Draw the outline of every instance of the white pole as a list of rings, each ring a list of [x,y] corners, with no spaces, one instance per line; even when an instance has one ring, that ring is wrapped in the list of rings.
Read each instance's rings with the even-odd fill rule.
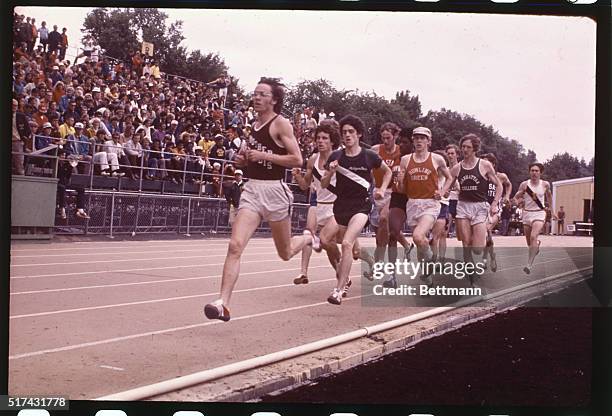
[[[95,400],[106,401],[135,401],[157,396],[182,389],[266,365],[282,361],[347,342],[376,333],[381,332],[440,314],[485,300],[491,299],[532,286],[553,280],[574,273],[584,271],[593,267],[589,266],[582,269],[569,271],[500,291],[493,294],[471,298],[455,303],[456,306],[448,307],[439,307],[405,317],[352,331],[347,333],[280,351],[215,368],[167,380],[118,393],[101,397]]]

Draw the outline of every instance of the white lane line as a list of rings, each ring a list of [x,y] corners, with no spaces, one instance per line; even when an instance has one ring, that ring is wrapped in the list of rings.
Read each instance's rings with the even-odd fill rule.
[[[223,324],[219,320],[189,325],[142,333],[96,341],[43,350],[13,355],[9,355],[9,360],[13,360],[43,355],[51,353],[69,351],[73,350],[129,340],[186,330],[204,327],[212,325]],[[279,314],[317,306],[329,305],[328,301],[311,304],[253,314],[232,318],[231,322],[268,316],[270,315]],[[373,296],[372,293],[368,295],[354,296],[344,299],[343,303],[350,301]],[[354,278],[359,276],[350,276]]]
[[[153,284],[164,283],[172,283],[185,281],[207,279],[220,277],[220,273],[207,276],[201,276],[186,278],[169,279],[148,281],[101,285],[86,286],[65,288],[53,289],[35,290],[31,291],[15,292],[10,293],[11,296],[58,292],[69,291],[94,289],[105,288],[128,286]],[[283,268],[285,269],[267,270],[261,271],[240,273],[240,276],[291,271],[298,271],[302,268],[289,268],[291,269]],[[324,265],[320,266],[309,266],[309,269],[324,268],[331,267],[328,265]]]
[[[111,270],[89,271],[75,272],[32,275],[16,275],[11,274],[10,279],[23,279],[30,278],[51,277],[81,275],[113,273],[123,273],[156,270],[165,270],[177,268],[183,268],[224,265],[221,263],[203,264],[201,263],[196,265],[181,265],[171,266],[153,267],[145,268],[123,269]],[[277,258],[272,260],[263,260],[241,261],[241,264],[258,263],[270,261],[274,262],[275,261],[282,262]],[[298,257],[294,257],[288,261],[295,261]]]
[[[116,371],[125,371],[125,369],[123,368],[111,366],[103,365],[101,365],[98,367],[108,369]]]
[[[207,296],[213,296],[219,292],[211,292],[209,293],[183,296],[149,300],[96,306],[69,309],[43,312],[10,316],[10,319],[17,319],[53,315],[67,313],[87,311],[93,310],[108,309],[118,307],[130,306],[163,302],[189,299]],[[236,293],[247,292],[268,289],[287,287],[293,287],[293,284],[286,284],[282,285],[270,286],[240,290],[233,292]],[[574,258],[557,258],[539,262],[534,264],[534,266],[555,262],[562,260],[571,260]],[[524,267],[524,265],[520,265],[499,269],[498,273],[500,272]],[[323,282],[336,279],[329,279],[327,280],[314,281],[317,282]],[[586,254],[576,257],[583,257],[592,254]]]
[[[202,246],[204,248],[212,246],[216,246],[220,247],[228,245],[229,240],[225,240],[215,239],[214,241],[210,240],[199,240],[199,242],[194,241],[193,244],[176,244],[177,240],[173,240],[161,241],[160,244],[151,245],[142,245],[152,243],[149,241],[143,241],[142,244],[137,244],[140,242],[133,242],[133,244],[123,245],[119,242],[109,242],[105,245],[86,247],[45,248],[41,247],[31,248],[11,248],[11,252],[26,252],[30,251],[38,253],[42,252],[57,251],[91,250],[109,249],[142,248],[159,248],[161,243],[165,243],[168,247],[189,248],[198,247]],[[261,247],[269,245],[272,246],[272,242],[250,240],[248,247],[254,246]],[[80,244],[79,242],[69,243],[72,244]]]
[[[110,287],[115,287],[150,284],[161,283],[187,281],[191,280],[204,279],[218,277],[219,273],[211,276],[202,276],[187,278],[180,278],[137,282],[122,283],[118,284],[99,285],[75,287],[52,289],[31,290],[31,291],[13,292],[9,295],[22,295],[44,293],[49,293],[66,291],[77,290],[94,289]],[[267,271],[263,271],[247,273],[241,273],[241,277],[243,275],[264,273],[281,271],[300,270],[300,268],[293,268],[289,269],[284,269]],[[524,254],[520,255],[510,256],[498,256],[497,259],[506,259],[516,257],[523,257]],[[311,261],[324,260],[324,258],[317,256],[318,257],[313,257]],[[321,268],[327,266],[311,266],[308,268]]]
[[[10,259],[23,258],[31,258],[54,257],[81,256],[90,256],[113,255],[143,254],[162,253],[168,254],[173,253],[200,252],[210,249],[207,247],[203,247],[196,249],[164,250],[138,251],[129,251],[107,252],[85,253],[76,253],[54,254],[19,255],[15,256],[11,255]],[[220,247],[219,249],[225,252],[227,251],[227,247]],[[247,254],[248,246],[244,253]],[[270,249],[262,246],[261,248],[266,249]]]
[[[20,267],[54,266],[59,265],[95,264],[104,263],[134,262],[141,261],[181,260],[188,259],[199,259],[211,257],[225,257],[227,253],[214,254],[202,253],[201,255],[193,256],[183,256],[161,257],[152,258],[148,257],[142,258],[120,259],[88,261],[66,262],[48,263],[26,264],[21,264],[15,265],[11,264],[11,268]],[[264,252],[262,253],[243,253],[242,256],[250,256],[266,254],[277,254],[274,252]]]
[[[131,306],[148,304],[183,300],[211,296],[218,295],[218,291],[200,294],[148,300],[113,304],[78,308],[52,311],[35,313],[10,316],[10,319],[18,319],[45,316],[61,314],[67,313],[88,311],[114,308],[119,307]],[[240,290],[236,290],[232,293],[239,293],[250,292],[289,287],[294,287],[294,283],[280,285],[266,286]],[[334,278],[314,281],[311,280],[309,284],[314,284],[332,281],[336,281],[335,276]]]
[[[9,355],[9,360],[13,360],[43,355],[52,353],[68,351],[129,340],[175,332],[220,324],[224,322],[218,321],[201,323],[189,325],[142,333],[96,341],[37,351],[13,355]],[[232,322],[261,317],[267,316],[280,313],[284,313],[307,308],[324,305],[328,305],[328,302],[319,302],[317,303],[305,305],[255,314],[232,318]],[[368,295],[354,296],[344,299],[343,303],[354,300],[374,296],[372,293]],[[351,275],[352,278],[356,278],[360,275]],[[521,267],[517,266],[510,269]],[[584,255],[575,257],[583,257]]]
[[[10,276],[10,280],[17,279],[35,278],[46,277],[71,276],[78,275],[78,276],[96,274],[101,274],[124,273],[141,271],[162,270],[181,268],[192,268],[208,266],[221,266],[225,263],[198,263],[200,264],[188,265],[180,265],[156,267],[137,268],[129,269],[106,270],[74,272],[64,273],[44,274],[36,275]],[[259,263],[266,262],[284,262],[279,258],[274,259],[254,260],[245,261],[241,261],[241,264]],[[294,257],[287,262],[299,260],[299,258]]]

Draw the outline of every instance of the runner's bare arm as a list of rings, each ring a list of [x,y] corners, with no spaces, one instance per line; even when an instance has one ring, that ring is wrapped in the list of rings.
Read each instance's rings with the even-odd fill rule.
[[[270,133],[272,137],[281,142],[288,154],[282,155],[272,153],[268,153],[255,150],[248,150],[248,159],[253,162],[264,161],[268,161],[274,164],[288,168],[301,167],[303,162],[300,150],[289,121],[283,118],[276,118],[270,127]]]
[[[544,181],[546,190],[545,191],[545,206],[547,210],[550,210],[550,208],[552,204],[552,195],[550,182],[546,181]]]
[[[449,177],[446,181],[440,193],[443,197],[448,198],[452,185],[453,187],[453,182],[455,182],[455,178],[458,176],[460,168],[460,164],[458,163],[449,170],[447,169],[449,172]]]
[[[405,172],[406,171],[410,155],[405,155],[401,157],[400,162],[400,170],[397,179],[398,184],[400,184],[400,188],[404,182]]]
[[[335,160],[329,163],[329,167],[326,171],[324,175],[321,179],[321,187],[323,188],[327,188],[330,184],[332,178],[335,173],[338,166],[338,162],[339,161]]]
[[[512,184],[509,179],[507,175],[505,173],[501,173],[498,175],[502,178],[499,180],[503,183],[502,184],[504,190],[503,201],[509,201],[512,190]]]
[[[519,186],[519,188],[513,199],[516,204],[518,204],[520,199],[522,199],[524,195],[526,189],[527,183],[527,181],[523,181]]]
[[[306,169],[306,173],[303,175],[300,168],[295,168],[292,170],[292,174],[301,190],[305,191],[310,187],[312,180],[312,171],[314,166],[314,162],[316,158],[316,154],[310,157],[307,163]]]
[[[392,177],[392,171],[387,164],[383,161],[382,160],[381,166],[377,169],[381,169],[384,173],[384,176],[382,182],[381,187],[376,189],[375,193],[375,199],[381,199],[384,197],[384,194],[391,181]],[[377,195],[379,197],[377,198],[376,197]]]
[[[491,204],[491,212],[497,212],[499,202],[501,198],[503,190],[501,181],[499,179],[492,164],[489,162],[484,160],[480,162],[485,170],[485,176],[489,182],[493,183],[496,187],[496,192],[493,200]]]

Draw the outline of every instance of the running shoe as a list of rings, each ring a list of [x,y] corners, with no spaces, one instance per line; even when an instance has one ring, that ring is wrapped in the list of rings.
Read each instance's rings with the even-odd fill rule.
[[[204,312],[208,319],[218,319],[222,321],[226,322],[230,320],[230,313],[228,309],[222,304],[215,304],[212,303],[205,305]]]
[[[342,291],[336,288],[334,288],[330,295],[327,299],[328,302],[335,305],[340,305],[342,300]]]
[[[475,273],[469,273],[468,275],[469,283],[470,281],[470,286],[473,287],[475,286],[475,277],[476,277]]]
[[[367,270],[364,270],[362,274],[363,276],[364,277],[370,281],[373,281],[373,273],[368,263]]]
[[[310,238],[311,240],[310,245],[311,243],[312,249],[316,252],[321,252],[322,249],[320,243],[320,238],[313,234],[308,230],[303,230],[303,235]]]
[[[491,271],[496,273],[498,265],[497,267],[496,257],[495,253],[491,253]]]
[[[293,280],[293,282],[295,285],[304,284],[308,284],[309,282],[308,278],[306,275],[302,274],[301,273],[298,277]]]
[[[349,289],[352,284],[352,281],[349,279],[347,283],[344,287],[342,293],[342,297],[347,297]]]
[[[525,266],[523,269],[523,270],[528,276],[531,272],[531,266],[527,265],[529,266]]]
[[[431,274],[431,273],[429,274],[422,274],[420,277],[420,278],[428,287],[432,287],[433,285],[433,278]]]
[[[386,288],[392,288],[396,289],[398,285],[397,282],[396,278],[395,276],[391,276],[391,278],[383,282],[382,286]]]
[[[410,258],[411,252],[416,245],[415,246],[414,242],[411,242],[409,246],[409,247],[404,249],[404,256],[405,260],[410,261]]]
[[[363,277],[364,277],[369,280],[372,281],[374,280],[373,275],[373,271],[374,259],[368,255],[368,259],[362,259],[362,269],[365,265],[365,268],[362,273]]]

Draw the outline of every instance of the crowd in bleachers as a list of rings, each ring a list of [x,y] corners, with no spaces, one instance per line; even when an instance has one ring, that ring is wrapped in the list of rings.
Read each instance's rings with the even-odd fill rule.
[[[44,175],[45,170],[59,179],[58,210],[64,218],[64,195],[66,187],[76,190],[79,197],[77,203],[82,214],[83,189],[71,179],[72,174],[94,175],[85,182],[95,187],[106,182],[94,178],[113,177],[137,180],[141,190],[143,181],[179,184],[177,191],[189,184],[208,196],[225,197],[231,205],[228,191],[238,177],[231,161],[233,155],[250,135],[255,116],[250,100],[231,84],[231,79],[226,72],[210,82],[202,82],[164,73],[157,59],[134,50],[129,61],[123,62],[106,55],[99,47],[86,45],[82,49],[69,45],[67,29],[45,22],[37,23],[35,19],[15,13],[13,29],[13,105],[12,172],[16,175]],[[335,118],[333,113],[326,114],[324,110],[302,107],[293,114],[283,114],[291,120],[305,162],[315,150],[314,130],[319,122],[326,118]]]
[[[15,14],[13,52],[13,92],[15,121],[13,132],[13,174],[24,174],[29,163],[41,162],[34,155],[50,154],[58,149],[60,155],[78,163],[72,172],[105,176],[127,176],[136,179],[199,182],[218,184],[220,174],[232,174],[231,159],[249,133],[255,115],[240,93],[228,95],[229,77],[225,73],[212,82],[206,83],[164,74],[155,60],[135,52],[130,62],[121,62],[111,59],[95,48],[79,54],[73,62],[64,59],[67,40],[56,43],[52,34],[40,30],[47,26],[44,21],[38,29],[34,20]]]

